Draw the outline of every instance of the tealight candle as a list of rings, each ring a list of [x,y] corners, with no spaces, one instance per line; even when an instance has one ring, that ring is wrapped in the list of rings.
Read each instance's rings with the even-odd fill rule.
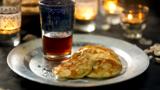
[[[109,30],[110,26],[112,25],[116,25],[120,23],[120,13],[122,12],[123,8],[120,7],[118,0],[102,0],[101,3],[101,9],[100,10],[103,15],[106,16],[105,19],[105,23],[106,24],[102,25],[102,29],[106,30],[104,31]]]
[[[140,5],[133,5],[127,8],[127,6],[123,11],[121,15],[121,23],[122,27],[124,30],[125,31],[124,36],[131,39],[138,39],[142,38],[142,33],[143,31],[146,27],[146,19],[148,12],[149,8],[148,10],[148,7]]]
[[[98,1],[97,0],[93,0],[89,2],[90,1],[85,0],[87,1],[83,1],[83,0],[81,2],[77,0],[76,4],[75,5],[75,19],[77,20],[79,20],[86,21],[84,20],[88,21],[93,20],[96,18],[98,9]]]
[[[122,8],[120,8],[118,4],[118,0],[105,0],[103,1],[103,5],[104,11],[108,14],[116,14],[120,13]]]
[[[140,12],[133,13],[135,12],[132,11],[128,11],[130,12],[126,15],[128,16],[124,16],[123,21],[130,24],[139,24],[143,22],[144,20],[144,13]]]
[[[115,1],[109,1],[105,0],[103,4],[104,10],[109,13],[114,14],[116,10],[117,6],[116,4],[118,3]]]
[[[74,27],[74,29],[80,31],[89,33],[87,32],[93,32],[96,28],[95,20],[98,12],[98,0],[76,0],[75,7],[75,14],[74,16],[76,21]]]

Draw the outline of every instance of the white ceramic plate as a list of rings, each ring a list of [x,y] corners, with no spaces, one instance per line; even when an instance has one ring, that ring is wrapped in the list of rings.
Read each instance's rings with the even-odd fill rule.
[[[41,83],[51,85],[61,86],[72,87],[90,87],[94,86],[107,85],[121,82],[135,77],[139,75],[144,72],[147,68],[149,64],[149,59],[148,57],[141,49],[134,45],[121,40],[116,39],[108,37],[93,35],[82,35],[84,34],[79,35],[75,34],[73,37],[73,52],[79,48],[79,47],[84,45],[87,44],[99,44],[113,49],[119,56],[123,65],[123,69],[120,75],[119,75],[115,77],[106,79],[98,80],[86,78],[82,79],[72,80],[60,81],[56,80],[54,76],[51,71],[51,70],[55,64],[54,62],[44,60],[42,53],[42,44],[41,39],[34,40],[23,44],[18,46],[12,50],[9,54],[7,58],[7,62],[9,66],[14,72],[23,77],[30,80]]]

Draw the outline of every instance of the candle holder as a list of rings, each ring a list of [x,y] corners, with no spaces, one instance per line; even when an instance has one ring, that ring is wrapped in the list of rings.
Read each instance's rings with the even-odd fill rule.
[[[22,19],[20,18],[22,17],[21,12],[21,0],[1,0],[0,3],[0,46],[16,46],[20,44],[20,39],[21,23]]]
[[[144,30],[146,27],[147,16],[149,11],[149,8],[147,6],[139,5],[130,5],[130,7],[126,7],[123,11],[121,15],[121,25],[123,29],[125,32],[124,31],[124,36],[130,39],[138,39],[142,38],[142,34]]]
[[[101,6],[100,4],[101,8],[101,10],[100,8],[102,15],[106,16],[105,17],[106,21],[105,20],[106,24],[104,26],[108,25],[108,26],[112,25],[116,25],[120,23],[120,14],[122,10],[122,9],[119,4],[118,0],[101,0]]]
[[[76,0],[75,7],[75,14],[74,16],[76,21],[74,27],[75,30],[78,30],[84,32],[93,32],[96,28],[95,20],[97,15],[98,9],[98,0]]]

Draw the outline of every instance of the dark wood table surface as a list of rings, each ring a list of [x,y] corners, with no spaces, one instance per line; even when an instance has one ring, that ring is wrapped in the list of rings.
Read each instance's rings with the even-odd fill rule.
[[[41,89],[48,90],[52,90],[63,89],[67,90],[74,89],[72,90],[79,89],[94,89],[117,90],[127,90],[131,89],[138,90],[160,90],[160,64],[156,63],[154,59],[150,59],[150,64],[147,70],[142,74],[132,79],[119,83],[111,85],[107,85],[95,87],[85,88],[69,88],[53,86],[45,85],[27,80],[28,79],[23,78],[12,71],[8,66],[6,60],[8,53],[14,48],[12,47],[0,47],[0,90],[1,90],[1,88],[5,90],[37,90]],[[144,36],[145,38],[153,41],[153,42],[152,46],[155,43],[159,43],[160,41],[160,18],[153,13],[151,13],[148,18],[148,21],[146,30],[144,32]],[[21,34],[22,38],[27,34],[32,34],[38,36],[36,37],[40,37],[41,35],[41,33],[39,21],[39,15],[31,15],[27,16],[23,16],[23,21]],[[94,34],[99,35],[112,37],[128,41],[129,42],[135,44],[143,50],[150,47],[150,45],[142,45],[136,40],[128,40],[123,37],[123,31],[120,26],[121,25],[115,25],[117,26],[112,26],[110,30],[106,31],[100,29],[100,26],[98,26],[95,32],[89,33],[80,33],[82,34]],[[101,20],[104,20],[100,17],[98,17],[96,21],[97,21],[97,25],[100,25]],[[22,44],[26,42],[22,40]],[[79,33],[80,32],[75,31],[75,33]]]

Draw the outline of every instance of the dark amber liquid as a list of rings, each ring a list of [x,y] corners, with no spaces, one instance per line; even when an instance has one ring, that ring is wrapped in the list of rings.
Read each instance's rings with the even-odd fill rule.
[[[45,35],[43,35],[43,50],[45,55],[67,55],[71,53],[72,43],[72,35],[63,34],[59,35],[58,34],[54,35],[52,33],[48,33]]]

